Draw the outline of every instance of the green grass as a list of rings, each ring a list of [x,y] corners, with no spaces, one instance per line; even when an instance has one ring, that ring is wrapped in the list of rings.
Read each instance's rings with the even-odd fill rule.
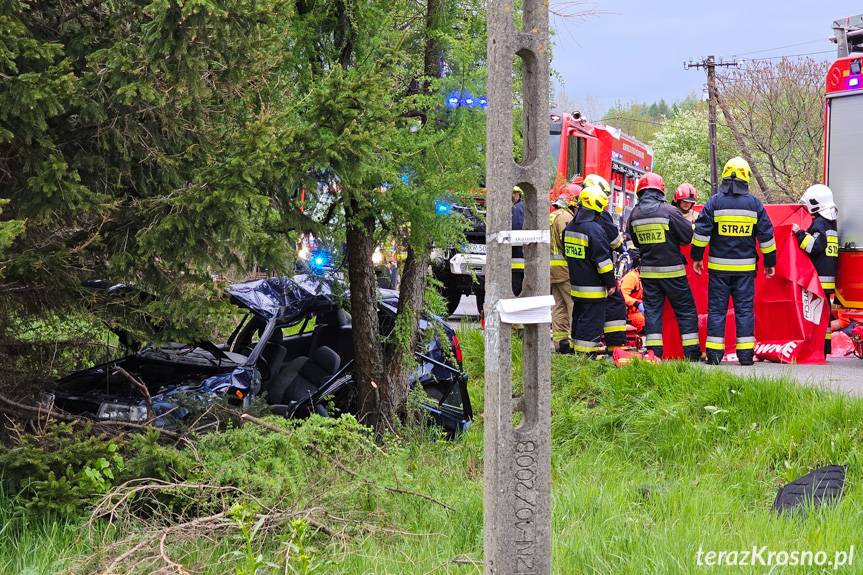
[[[826,551],[829,557],[858,545],[863,526],[862,458],[863,401],[782,380],[746,379],[723,371],[684,363],[634,363],[622,368],[568,357],[552,356],[553,573],[566,574],[690,574],[712,569],[695,565],[697,551],[732,551],[764,546],[773,551]],[[482,546],[482,410],[483,339],[480,330],[463,329],[459,331],[476,418],[468,434],[454,441],[439,441],[432,433],[408,432],[378,448],[366,449],[342,460],[377,483],[421,492],[455,507],[457,512],[416,497],[388,492],[342,477],[313,500],[335,514],[343,504],[358,527],[346,543],[317,535],[310,553],[322,566],[317,572],[339,574],[481,574]],[[283,468],[275,463],[279,448],[246,461],[231,453],[232,445],[261,443],[261,431],[242,429],[200,448],[199,458],[215,473],[243,463],[246,474],[258,469],[261,492],[278,488],[307,497],[335,472],[326,464],[307,457]],[[86,543],[74,536],[74,526],[45,524],[0,534],[0,573],[44,573],[87,551]],[[769,509],[780,485],[827,463],[848,465],[846,492],[841,502],[802,518],[776,517]],[[183,561],[197,573],[229,573],[240,563],[224,558],[233,545],[225,540],[208,543],[202,539]],[[260,569],[259,573],[285,573],[285,542],[273,534],[253,542],[276,567]],[[771,573],[828,573],[832,567],[776,567]],[[770,567],[712,567],[716,573],[769,573]],[[863,550],[855,549],[855,563],[836,572],[863,573]],[[515,374],[520,368],[520,350],[515,350]],[[244,483],[242,473],[230,481]],[[302,469],[288,477],[286,469]]]

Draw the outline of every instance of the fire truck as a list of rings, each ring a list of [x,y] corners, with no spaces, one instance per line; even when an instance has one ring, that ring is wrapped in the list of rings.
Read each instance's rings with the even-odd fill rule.
[[[550,115],[550,145],[552,160],[557,172],[556,183],[581,183],[586,175],[595,174],[604,177],[613,188],[609,208],[619,227],[626,220],[635,204],[635,189],[638,178],[652,168],[653,152],[651,147],[613,127],[589,123],[578,110],[568,113],[553,109]],[[559,191],[559,184],[552,191]]]
[[[829,68],[826,80],[826,101],[824,161],[824,182],[832,190],[839,213],[838,220],[839,246],[836,296],[842,307],[863,309],[863,215],[863,178],[859,171],[861,147],[860,137],[863,132],[863,14],[855,16],[835,21],[833,25],[835,36],[832,40],[838,45],[838,58]]]

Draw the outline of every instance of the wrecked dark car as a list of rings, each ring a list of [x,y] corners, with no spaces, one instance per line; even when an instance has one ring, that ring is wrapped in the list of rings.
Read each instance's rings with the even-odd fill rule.
[[[59,380],[52,398],[57,408],[99,419],[143,423],[152,418],[156,426],[171,427],[189,416],[189,399],[204,403],[220,399],[248,408],[253,398],[263,395],[274,413],[293,419],[315,413],[325,416],[357,412],[357,390],[353,375],[355,363],[351,320],[332,292],[332,281],[301,275],[290,278],[272,278],[230,285],[227,289],[231,302],[246,312],[226,343],[198,342],[191,344],[172,343],[147,346],[120,359],[72,374]],[[459,344],[454,331],[435,315],[420,318],[421,339],[415,353],[417,367],[410,384],[422,386],[429,400],[421,404],[432,420],[451,434],[463,432],[470,424],[472,413]],[[388,335],[394,327],[399,292],[381,289],[378,306],[382,336]],[[153,415],[149,415],[143,385],[151,397]]]

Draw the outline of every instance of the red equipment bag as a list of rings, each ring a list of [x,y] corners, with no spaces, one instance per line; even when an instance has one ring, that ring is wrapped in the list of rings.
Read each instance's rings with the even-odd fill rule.
[[[636,359],[650,362],[659,363],[660,359],[656,358],[653,351],[641,352],[636,348],[628,347],[615,347],[613,354],[615,365],[619,367]]]

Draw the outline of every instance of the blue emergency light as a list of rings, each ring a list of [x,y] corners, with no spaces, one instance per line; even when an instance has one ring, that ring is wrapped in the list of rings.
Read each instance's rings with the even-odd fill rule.
[[[455,109],[461,106],[465,107],[474,108],[479,107],[485,110],[487,107],[488,102],[486,97],[474,97],[467,92],[461,93],[457,92],[453,92],[446,96],[445,101],[446,106],[451,109]]]
[[[445,214],[449,212],[450,206],[449,204],[445,203],[437,203],[436,206],[436,210],[438,214]]]

